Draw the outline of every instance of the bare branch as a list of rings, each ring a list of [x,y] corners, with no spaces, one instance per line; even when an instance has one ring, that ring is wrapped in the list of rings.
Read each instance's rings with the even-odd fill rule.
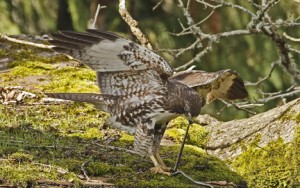
[[[300,84],[300,71],[297,67],[297,66],[293,60],[293,58],[289,53],[289,47],[285,40],[275,31],[273,30],[267,30],[266,28],[262,28],[264,33],[271,38],[276,45],[279,51],[279,55],[281,60],[281,64],[285,67],[288,73],[293,77],[294,81]]]
[[[126,8],[126,0],[120,0],[119,3],[119,12],[124,21],[129,25],[132,32],[135,35],[142,45],[152,50],[154,49],[146,37],[138,27],[138,22],[133,19],[129,13]]]
[[[285,91],[279,92],[273,95],[274,94],[270,94],[270,96],[265,98],[258,99],[256,102],[259,103],[264,103],[280,98],[284,98],[293,96],[300,93],[300,88],[298,87],[293,87],[295,88],[291,91],[289,91],[289,89]]]
[[[262,19],[265,15],[268,10],[279,2],[281,0],[271,0],[273,1],[269,1],[262,10],[258,13],[257,18],[258,21],[262,21]]]
[[[271,76],[277,64],[278,65],[282,65],[286,69],[288,74],[291,75],[294,81],[299,84],[300,82],[300,71],[295,62],[293,55],[300,54],[300,50],[291,47],[285,39],[295,42],[299,42],[299,38],[294,38],[284,33],[282,36],[278,30],[284,28],[296,27],[300,26],[300,17],[291,20],[287,18],[286,20],[280,19],[273,21],[268,12],[281,1],[279,0],[262,0],[261,4],[257,4],[250,0],[247,1],[258,10],[255,13],[243,6],[223,0],[194,0],[201,4],[206,8],[212,9],[212,12],[203,19],[197,23],[194,22],[189,10],[189,5],[190,1],[187,1],[185,5],[183,0],[178,0],[178,5],[181,9],[186,19],[186,27],[184,23],[180,23],[182,30],[178,33],[171,33],[176,36],[193,35],[197,40],[187,47],[174,50],[168,50],[168,51],[177,53],[173,56],[177,57],[191,50],[199,49],[199,53],[185,64],[180,66],[175,69],[177,71],[182,70],[200,61],[203,56],[212,50],[214,44],[219,43],[221,39],[243,35],[252,35],[263,34],[270,38],[274,43],[278,50],[278,61],[271,63],[269,74],[253,83],[247,82],[246,86],[259,86],[265,83]],[[249,23],[243,28],[237,30],[225,31],[214,34],[205,33],[199,28],[211,15],[215,10],[225,6],[235,9],[250,15]],[[261,98],[256,100],[255,103],[247,102],[242,104],[238,103],[224,103],[226,107],[234,107],[238,109],[246,111],[250,114],[254,114],[257,113],[249,109],[262,105],[266,102],[277,99],[296,95],[300,92],[295,88],[272,93],[267,96],[261,92],[262,96]],[[297,54],[292,54],[293,52]]]
[[[185,8],[183,3],[182,0],[178,0],[179,5],[178,6],[182,9],[183,13],[187,20],[187,24],[192,28],[190,29],[195,36],[200,37],[201,40],[202,34],[201,36],[202,32],[199,27],[196,27],[194,21],[189,12],[189,10],[188,6],[190,1],[188,1],[187,5]]]
[[[261,84],[270,78],[274,70],[275,66],[279,64],[279,60],[276,60],[278,61],[272,63],[271,66],[271,67],[270,71],[268,75],[258,80],[258,81],[254,83],[248,82],[244,84],[247,86],[257,86]]]
[[[256,15],[255,14],[249,10],[244,7],[240,5],[232,4],[234,3],[227,2],[223,0],[210,0],[210,1],[219,3],[221,4],[217,6],[214,8],[218,8],[222,6],[226,6],[230,7],[235,8],[244,12],[252,16],[252,17]]]
[[[256,106],[261,106],[261,104],[256,104],[256,105],[254,104],[240,105],[232,101],[226,101],[222,100],[222,102],[226,105],[226,109],[227,108],[232,106],[239,110],[242,110],[247,112],[252,115],[258,114],[256,112],[249,110],[249,108],[258,107]]]
[[[203,56],[212,50],[212,45],[213,44],[209,45],[206,47],[192,59],[188,62],[183,65],[176,68],[175,71],[183,70],[192,65],[195,61],[199,61],[202,56]]]

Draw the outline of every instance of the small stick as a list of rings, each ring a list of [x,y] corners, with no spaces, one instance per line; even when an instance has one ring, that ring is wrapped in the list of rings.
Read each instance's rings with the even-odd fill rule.
[[[206,187],[213,188],[213,186],[209,184],[203,182],[197,181],[193,179],[182,171],[181,170],[177,170],[179,171],[176,171],[173,175],[181,174],[188,179],[194,183],[198,185],[201,185]]]
[[[177,171],[178,167],[182,154],[186,139],[188,134],[189,128],[191,123],[189,121],[189,123],[186,130],[183,140],[181,145],[179,154],[178,154],[176,162],[173,170],[175,174]]]
[[[92,160],[90,159],[88,160],[83,163],[82,163],[81,167],[81,171],[82,171],[84,176],[87,181],[91,181],[90,180],[89,176],[88,176],[86,171],[84,167],[84,166],[90,162]]]
[[[100,10],[106,8],[106,6],[100,6],[100,4],[98,4],[96,12],[93,19],[92,18],[93,23],[89,26],[89,29],[96,29],[96,24],[97,20]]]
[[[55,46],[51,45],[48,45],[36,43],[31,42],[17,39],[9,37],[0,33],[0,38],[2,38],[9,41],[13,42],[27,45],[34,46],[39,48],[50,49]]]

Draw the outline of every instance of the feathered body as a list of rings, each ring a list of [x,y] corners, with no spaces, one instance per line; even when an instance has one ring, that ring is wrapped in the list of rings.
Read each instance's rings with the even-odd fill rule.
[[[114,34],[97,30],[88,30],[84,33],[69,31],[62,31],[58,34],[52,34],[53,39],[49,42],[56,46],[52,48],[59,52],[68,54],[81,61],[92,69],[96,71],[97,77],[97,83],[102,94],[82,93],[49,93],[47,96],[77,101],[93,103],[97,108],[111,113],[110,124],[115,127],[128,132],[135,134],[134,148],[142,155],[150,156],[156,166],[164,166],[164,165],[158,154],[159,146],[168,121],[181,114],[185,114],[189,117],[197,116],[200,112],[201,107],[205,105],[206,101],[210,101],[217,98],[232,99],[245,98],[247,94],[242,80],[236,73],[230,70],[221,71],[214,73],[209,73],[201,71],[191,71],[183,72],[173,75],[173,69],[165,60],[154,52],[133,42],[129,41]]]

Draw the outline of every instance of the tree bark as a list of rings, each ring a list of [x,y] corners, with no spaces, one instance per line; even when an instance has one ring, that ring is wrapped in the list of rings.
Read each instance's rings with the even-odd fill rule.
[[[227,122],[221,122],[213,118],[206,115],[197,117],[199,123],[203,124],[204,123],[209,125],[206,128],[210,131],[210,136],[206,148],[209,153],[223,159],[233,159],[243,152],[242,148],[254,142],[259,137],[258,147],[265,147],[269,142],[274,141],[281,137],[286,142],[290,142],[293,140],[295,131],[297,127],[300,127],[300,98],[299,98],[286,104],[249,118],[239,120],[235,120]]]

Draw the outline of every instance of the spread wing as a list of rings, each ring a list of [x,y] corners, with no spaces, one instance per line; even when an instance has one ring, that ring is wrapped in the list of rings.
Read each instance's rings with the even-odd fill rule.
[[[152,51],[133,42],[125,39],[117,35],[108,32],[97,30],[88,29],[85,33],[70,31],[62,31],[58,34],[51,34],[53,40],[48,41],[57,47],[52,48],[56,51],[68,54],[77,59],[80,60],[94,70],[101,72],[128,71],[135,70],[143,70],[148,68],[153,69],[161,76],[170,77],[173,73],[173,69],[166,61],[157,54]]]
[[[216,99],[227,99],[231,100],[240,99],[246,98],[248,96],[248,92],[245,88],[244,83],[237,73],[231,70],[227,69],[228,70],[223,70],[216,72],[207,72],[199,70],[194,70],[181,72],[176,74],[169,79],[171,80],[175,80],[195,89],[199,94],[200,96],[205,98],[207,103],[208,103]]]
[[[166,79],[173,74],[173,70],[170,65],[154,52],[135,43],[127,40],[111,33],[97,30],[87,30],[87,32],[82,33],[71,31],[62,31],[58,34],[52,34],[53,40],[48,42],[54,45],[53,50],[70,55],[84,63],[92,69],[96,71],[97,77],[97,82],[102,94],[94,95],[90,94],[91,98],[87,95],[74,93],[68,94],[48,94],[52,97],[80,101],[90,102],[101,108],[105,105],[105,109],[112,114],[111,123],[120,128],[134,133],[134,127],[142,122],[148,129],[153,129],[155,124],[150,121],[157,111],[163,111],[163,100],[167,92]],[[116,96],[115,100],[107,102],[111,98],[107,96]]]
[[[58,34],[52,34],[53,40],[48,41],[54,45],[53,50],[68,54],[82,62],[97,72],[97,81],[102,93],[115,95],[132,94],[136,94],[136,90],[145,91],[150,89],[146,87],[159,87],[163,84],[161,78],[167,78],[173,74],[173,69],[166,61],[157,54],[152,51],[137,44],[112,33],[98,30],[92,30],[88,29],[87,32],[83,33],[71,31],[62,31]]]

